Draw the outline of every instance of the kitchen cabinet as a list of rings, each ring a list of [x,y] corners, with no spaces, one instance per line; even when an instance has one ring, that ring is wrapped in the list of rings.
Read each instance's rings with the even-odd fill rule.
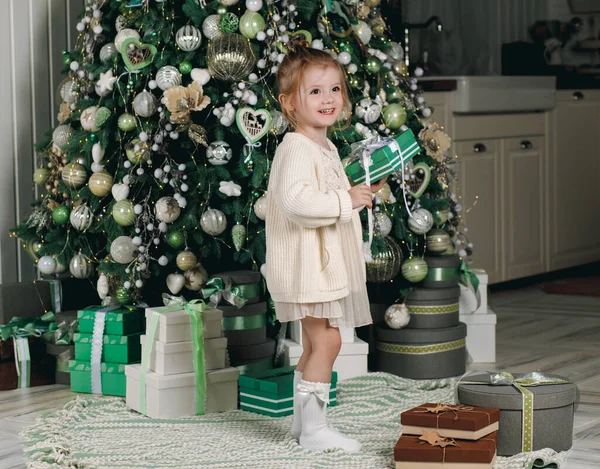
[[[600,196],[598,192],[600,185],[600,90],[566,90],[557,92],[557,107],[547,114],[547,134],[549,159],[545,174],[549,182],[546,190],[548,227],[547,234],[547,270],[556,270],[600,260],[600,242],[598,218],[600,214]]]

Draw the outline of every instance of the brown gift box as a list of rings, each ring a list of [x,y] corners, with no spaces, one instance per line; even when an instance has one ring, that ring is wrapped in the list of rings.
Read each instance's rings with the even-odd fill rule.
[[[489,408],[472,406],[448,405],[433,403],[425,403],[420,406],[401,413],[402,434],[421,435],[423,430],[436,431],[441,437],[476,440],[498,430],[500,413],[499,408]],[[439,409],[443,406],[447,409],[436,412],[430,410]]]
[[[46,347],[44,342],[38,337],[28,336],[30,356],[30,387],[54,384],[55,380],[56,362],[55,357],[46,354]],[[11,338],[5,341],[0,341],[0,390],[5,390],[16,389],[18,386],[18,378],[15,361],[13,339]]]
[[[437,467],[441,463],[463,468],[473,468],[472,464],[478,467],[492,467],[496,454],[497,432],[493,432],[480,440],[474,441],[455,440],[458,446],[448,446],[444,447],[434,446],[425,441],[419,439],[420,436],[402,435],[394,447],[394,459],[398,467],[413,467],[412,463],[419,463],[421,467]]]

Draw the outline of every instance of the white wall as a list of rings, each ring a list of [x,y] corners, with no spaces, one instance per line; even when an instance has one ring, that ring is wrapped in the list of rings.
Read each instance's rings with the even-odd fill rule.
[[[36,161],[33,145],[36,140],[48,128],[54,124],[56,103],[55,99],[57,87],[61,80],[62,60],[62,51],[75,41],[74,25],[83,5],[83,0],[0,0],[0,101],[1,105],[0,120],[0,282],[5,283],[35,278],[36,273],[31,261],[23,249],[17,246],[17,240],[9,237],[9,229],[27,217],[34,194],[32,176]]]

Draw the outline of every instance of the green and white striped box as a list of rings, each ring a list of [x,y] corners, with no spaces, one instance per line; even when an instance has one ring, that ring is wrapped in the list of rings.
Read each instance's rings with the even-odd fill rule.
[[[281,368],[246,374],[239,377],[240,409],[274,417],[281,417],[293,414],[293,383],[295,366]],[[329,406],[337,405],[337,374],[334,370],[331,378],[330,401]]]

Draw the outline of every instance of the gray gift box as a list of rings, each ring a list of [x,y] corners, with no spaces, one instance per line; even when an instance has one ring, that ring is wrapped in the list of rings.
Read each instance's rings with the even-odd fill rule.
[[[461,259],[456,255],[445,255],[441,256],[425,256],[424,260],[426,261],[429,270],[421,285],[426,288],[444,288],[455,287],[458,285],[460,278],[460,273]],[[443,280],[436,277],[439,272],[443,272],[445,276]]]
[[[385,324],[376,324],[374,327],[376,343],[376,370],[387,372],[403,377],[414,379],[435,379],[461,375],[466,371],[466,347],[465,340],[467,332],[465,323],[460,323],[453,327],[434,329],[405,329],[395,330],[390,328]]]
[[[443,328],[453,327],[459,324],[459,307],[460,287],[450,287],[452,288],[428,289],[418,289],[410,293],[406,299],[406,305],[411,314],[410,321],[406,328],[424,329]]]
[[[0,324],[6,324],[14,317],[37,317],[42,316],[45,312],[53,310],[50,291],[50,286],[49,282],[40,281],[36,282],[24,282],[4,284],[0,284]]]
[[[533,451],[550,448],[556,451],[565,451],[572,447],[573,423],[574,414],[578,397],[578,388],[573,382],[565,384],[548,384],[525,387],[534,394],[533,403]],[[458,399],[461,404],[476,406],[500,408],[497,455],[510,456],[522,452],[522,443],[523,399],[522,394],[514,385],[468,384],[459,382],[458,389]],[[477,374],[464,378],[468,382],[477,381],[490,382],[490,376],[486,374]],[[566,379],[559,376],[544,373],[545,376],[557,379]],[[521,378],[524,374],[514,374],[514,378]]]

